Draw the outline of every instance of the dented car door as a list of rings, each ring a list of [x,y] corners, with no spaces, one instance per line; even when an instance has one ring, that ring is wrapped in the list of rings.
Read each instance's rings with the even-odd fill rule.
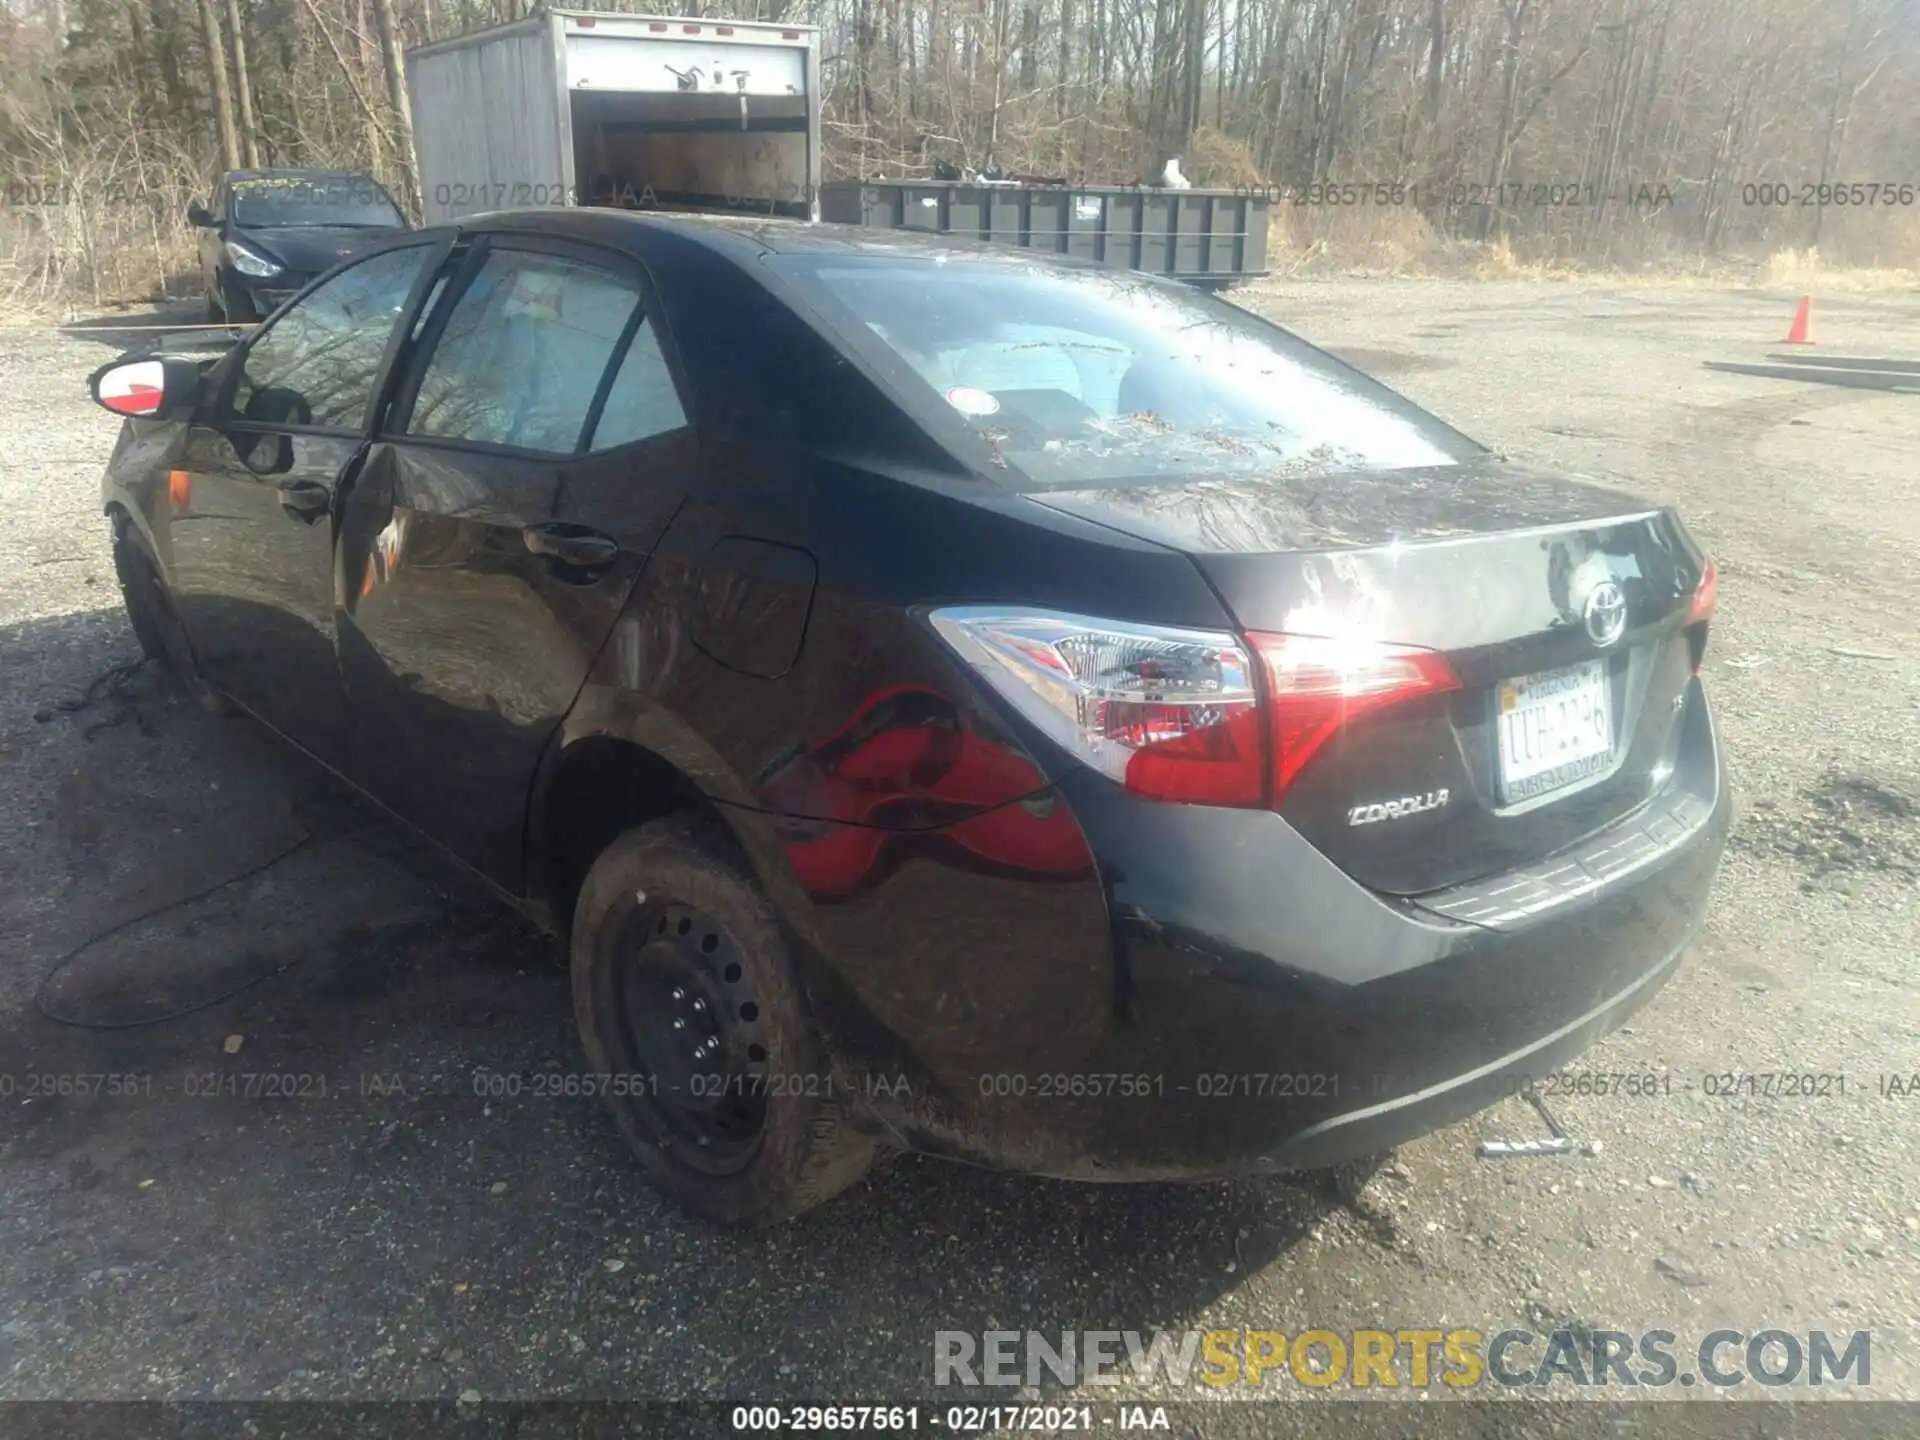
[[[582,686],[591,663],[692,480],[697,448],[638,269],[630,260],[558,241],[497,240],[470,253],[427,325],[343,513],[336,582],[341,665],[359,744],[354,776],[378,798],[504,886],[519,883],[526,795],[543,748]]]

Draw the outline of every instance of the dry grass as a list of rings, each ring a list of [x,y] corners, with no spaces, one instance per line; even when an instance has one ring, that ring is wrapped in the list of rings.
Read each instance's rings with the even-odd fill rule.
[[[155,206],[73,204],[0,209],[0,309],[19,315],[64,318],[72,312],[157,299],[197,268],[194,233],[183,221]]]
[[[1268,266],[1278,276],[1313,274],[1422,278],[1566,280],[1604,278],[1613,282],[1652,286],[1741,286],[1798,291],[1884,291],[1920,287],[1920,211],[1840,213],[1824,228],[1831,242],[1827,247],[1760,247],[1747,254],[1705,256],[1653,231],[1641,237],[1612,236],[1604,259],[1575,255],[1565,236],[1505,237],[1486,243],[1451,238],[1438,231],[1417,209],[1391,206],[1306,206],[1278,199],[1270,212]]]
[[[1856,266],[1836,265],[1825,260],[1816,246],[1802,250],[1789,248],[1777,251],[1768,257],[1765,269],[1767,286],[1809,292],[1814,290],[1871,291],[1920,287],[1920,268],[1908,266]]]
[[[1268,267],[1276,276],[1329,275],[1499,280],[1605,279],[1634,285],[1751,287],[1796,292],[1878,292],[1920,288],[1920,211],[1845,215],[1826,228],[1829,245],[1773,248],[1745,256],[1705,257],[1648,239],[1637,256],[1597,262],[1574,259],[1539,240],[1480,243],[1447,237],[1413,207],[1384,205],[1310,206],[1279,199],[1269,213]],[[196,270],[195,235],[180,217],[186,200],[169,193],[146,205],[74,205],[0,209],[0,316],[10,321],[57,319],[174,294]],[[1188,161],[1197,184],[1220,186],[1260,184],[1244,145],[1204,129],[1196,135]]]
[[[1182,170],[1194,185],[1204,188],[1230,188],[1238,186],[1264,186],[1267,182],[1248,144],[1204,124],[1193,134],[1182,157]]]
[[[1268,266],[1277,273],[1297,274],[1333,272],[1368,275],[1448,274],[1450,243],[1430,226],[1423,216],[1411,208],[1384,206],[1309,206],[1281,197],[1271,204],[1268,241]]]

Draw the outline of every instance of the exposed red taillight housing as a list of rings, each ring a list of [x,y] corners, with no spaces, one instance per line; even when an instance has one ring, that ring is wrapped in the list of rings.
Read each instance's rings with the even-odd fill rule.
[[[1122,779],[1128,790],[1149,798],[1186,803],[1258,809],[1266,799],[1260,702],[1251,700],[1230,707],[1218,718],[1205,723],[1183,723],[1165,707],[1140,707],[1154,714],[1143,717],[1171,734],[1147,739],[1128,760]],[[1110,738],[1121,738],[1109,730]]]

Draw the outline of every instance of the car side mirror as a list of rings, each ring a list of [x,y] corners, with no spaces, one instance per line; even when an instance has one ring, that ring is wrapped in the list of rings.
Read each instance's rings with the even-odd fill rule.
[[[94,371],[88,382],[90,395],[100,406],[121,417],[157,419],[183,418],[192,413],[200,398],[202,370],[195,360],[178,356],[123,356]]]
[[[204,205],[197,201],[193,201],[187,206],[186,216],[190,224],[198,228],[212,228],[215,224],[214,218]]]

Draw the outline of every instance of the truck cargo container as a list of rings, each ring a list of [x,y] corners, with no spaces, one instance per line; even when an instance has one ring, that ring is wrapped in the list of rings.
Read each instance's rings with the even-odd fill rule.
[[[810,26],[550,9],[522,20],[409,50],[405,59],[426,223],[435,224],[486,211],[575,204],[751,212],[817,220],[821,157],[818,33]]]

